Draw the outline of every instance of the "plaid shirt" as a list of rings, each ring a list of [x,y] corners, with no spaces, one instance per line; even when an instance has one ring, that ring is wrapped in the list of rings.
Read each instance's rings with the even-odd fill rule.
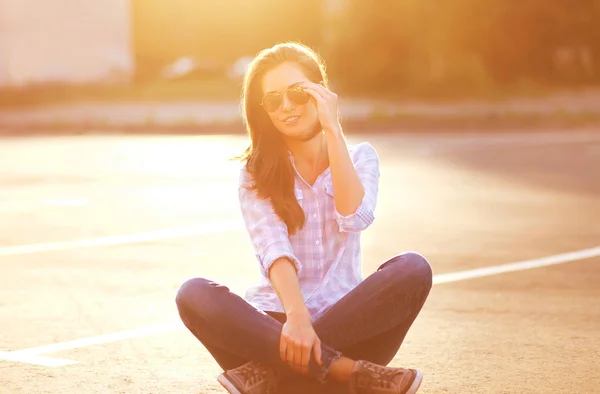
[[[368,143],[364,142],[349,149],[352,160],[365,189],[365,195],[361,203],[354,213],[343,217],[336,209],[333,197],[334,193],[330,168],[326,169],[311,186],[304,181],[296,171],[295,176],[295,195],[306,216],[305,226],[295,234],[289,237],[286,225],[277,216],[268,200],[259,199],[253,191],[247,190],[244,186],[250,185],[250,180],[244,166],[240,174],[239,197],[242,216],[262,272],[260,283],[248,289],[245,296],[246,300],[261,310],[268,311],[285,312],[280,301],[267,276],[270,267],[278,258],[287,257],[297,267],[299,283],[305,303],[313,321],[362,281],[360,235],[362,231],[372,224],[377,200],[379,177],[379,160],[376,150]],[[290,161],[295,162],[290,153]]]

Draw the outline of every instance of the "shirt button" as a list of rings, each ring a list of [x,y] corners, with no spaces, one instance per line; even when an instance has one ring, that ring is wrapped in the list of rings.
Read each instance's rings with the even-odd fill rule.
[[[315,212],[313,215],[313,218],[317,218],[317,214]]]
[[[320,245],[320,241],[318,239],[316,242],[316,245]]]

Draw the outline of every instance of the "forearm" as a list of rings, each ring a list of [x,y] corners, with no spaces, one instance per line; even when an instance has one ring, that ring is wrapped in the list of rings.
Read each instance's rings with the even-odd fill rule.
[[[269,271],[269,278],[283,306],[288,319],[293,318],[309,318],[309,312],[304,302],[299,283],[297,274],[293,264],[286,258],[280,258],[273,263]]]
[[[365,190],[353,164],[350,154],[346,145],[342,131],[340,129],[332,131],[326,131],[327,145],[330,165],[334,190],[334,200],[337,211],[344,216],[354,213],[362,201],[365,194]]]

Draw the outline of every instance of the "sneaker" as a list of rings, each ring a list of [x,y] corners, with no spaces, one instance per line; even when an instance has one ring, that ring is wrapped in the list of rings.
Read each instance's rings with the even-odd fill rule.
[[[351,394],[415,394],[419,388],[423,378],[421,373],[416,370],[410,369],[386,367],[382,366],[362,360],[356,362],[355,368],[351,376],[350,385]]]
[[[230,394],[275,394],[277,383],[277,375],[274,369],[254,361],[251,361],[239,367],[225,372],[218,376],[217,380]]]

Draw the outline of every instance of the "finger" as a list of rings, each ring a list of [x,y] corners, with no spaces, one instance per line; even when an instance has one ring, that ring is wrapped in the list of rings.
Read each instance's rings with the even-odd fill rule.
[[[314,345],[313,346],[315,359],[319,365],[322,365],[322,354],[321,343],[320,339],[317,338]]]
[[[336,96],[337,95],[323,85],[321,84],[306,82],[305,86],[310,87],[321,93],[323,96],[328,97]]]
[[[324,103],[324,99],[320,96],[318,96],[316,92],[305,89],[305,90],[309,95],[310,102],[314,105],[317,110],[322,107],[323,107]]]
[[[282,335],[280,339],[280,357],[283,362],[287,361],[286,360],[287,344],[285,337]]]
[[[293,368],[294,366],[294,362],[295,352],[294,345],[292,342],[288,342],[287,345],[286,360],[285,360],[287,364]]]
[[[304,347],[303,345],[301,362],[302,366],[302,371],[305,375],[308,371],[308,367],[310,360],[312,348],[313,347],[307,344]]]
[[[324,104],[328,106],[337,106],[337,98],[336,94],[324,92],[316,88],[309,87],[305,87],[304,90],[316,99],[319,105]]]
[[[303,351],[303,347],[301,343],[297,343],[295,346],[294,353],[294,369],[298,372],[302,372],[302,365]]]
[[[315,90],[308,88],[303,89],[310,95],[310,99],[314,106],[318,109],[324,108],[326,106],[327,100],[327,99],[320,94],[320,93]]]
[[[306,81],[301,83],[303,84],[301,85],[313,87],[318,89],[322,89],[326,91],[329,91],[325,86],[323,83],[317,83],[310,81]]]
[[[318,90],[310,86],[306,86],[302,88],[304,89],[304,90],[320,102],[322,102],[326,100],[326,96],[324,96],[324,94]]]

